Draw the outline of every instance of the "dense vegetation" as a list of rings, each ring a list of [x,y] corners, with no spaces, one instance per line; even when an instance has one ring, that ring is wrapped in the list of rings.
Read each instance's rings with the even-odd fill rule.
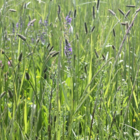
[[[98,0],[94,1],[90,0],[36,0],[32,1],[22,0],[0,0],[0,139],[3,140],[92,140],[110,140],[108,139],[129,140],[140,139],[140,79],[139,75],[140,63],[140,0]]]

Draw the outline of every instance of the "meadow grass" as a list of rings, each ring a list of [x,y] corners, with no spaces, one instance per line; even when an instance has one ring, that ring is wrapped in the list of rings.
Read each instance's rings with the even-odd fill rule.
[[[140,88],[139,84],[140,52],[139,26],[140,18],[140,4],[139,0],[97,0],[93,1],[79,0],[36,0],[32,1],[22,0],[1,0],[0,3],[0,139],[3,140],[91,140],[132,140],[140,139]]]

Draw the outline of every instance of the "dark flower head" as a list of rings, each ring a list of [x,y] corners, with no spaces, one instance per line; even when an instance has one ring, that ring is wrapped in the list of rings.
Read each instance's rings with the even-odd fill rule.
[[[73,19],[68,16],[70,15],[66,16],[66,18],[65,18],[68,24],[70,24],[72,20]]]

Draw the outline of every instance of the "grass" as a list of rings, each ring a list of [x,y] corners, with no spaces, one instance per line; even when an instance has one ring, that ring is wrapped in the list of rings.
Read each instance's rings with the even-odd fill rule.
[[[140,64],[139,60],[140,56],[139,50],[140,46],[139,37],[139,19],[140,15],[139,10],[139,0],[131,0],[113,1],[109,0],[101,1],[100,0],[94,1],[76,0],[66,1],[62,0],[42,1],[41,0],[35,1],[1,0],[0,3],[0,58],[0,139],[5,140],[18,139],[25,140],[105,140],[116,139],[121,140],[132,139],[140,139],[140,104],[139,69]],[[66,20],[66,15],[69,18]]]

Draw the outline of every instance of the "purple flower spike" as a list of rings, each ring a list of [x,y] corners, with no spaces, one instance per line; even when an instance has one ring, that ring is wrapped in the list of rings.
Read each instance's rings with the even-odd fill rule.
[[[48,24],[47,18],[44,22],[44,25],[47,26]]]
[[[16,23],[16,28],[20,27],[19,26],[19,23]]]
[[[69,44],[67,39],[65,39],[66,46],[65,47],[65,54],[69,62],[70,62],[70,57],[71,59],[70,55],[72,54],[72,48],[69,46],[71,46],[70,43]]]
[[[69,52],[72,52],[72,48],[69,48]]]
[[[32,43],[34,43],[34,38],[31,39]]]
[[[42,19],[40,19],[39,22],[40,25],[42,23]]]
[[[70,24],[72,20],[73,19],[68,16],[70,15],[66,16],[66,18],[65,18],[68,24]]]

